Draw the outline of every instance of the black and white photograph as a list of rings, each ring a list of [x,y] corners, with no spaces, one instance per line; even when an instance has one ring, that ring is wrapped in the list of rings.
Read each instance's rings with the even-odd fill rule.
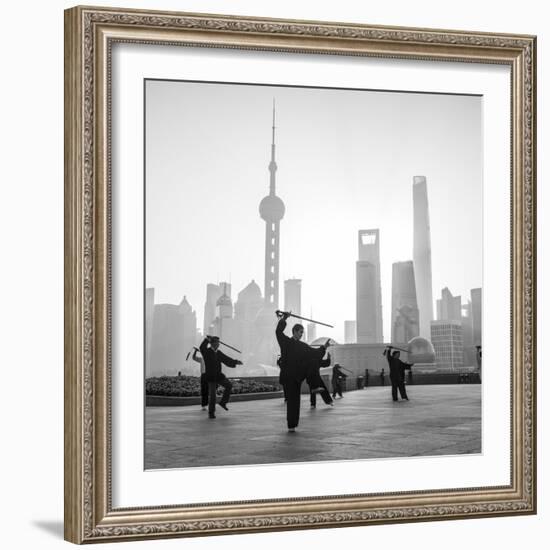
[[[476,95],[191,81],[146,79],[144,83],[144,221],[145,233],[144,298],[145,470],[461,455],[482,453],[482,272],[483,98]]]

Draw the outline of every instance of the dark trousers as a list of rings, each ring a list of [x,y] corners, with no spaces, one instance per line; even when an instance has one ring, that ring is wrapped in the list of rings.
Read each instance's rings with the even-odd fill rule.
[[[336,381],[335,379],[332,383],[333,389],[332,397],[335,398],[337,394],[341,397],[343,397],[342,390],[342,385],[341,381]]]
[[[301,390],[302,380],[296,379],[285,379],[283,382],[284,390],[286,398],[287,414],[287,425],[289,429],[297,427],[299,422],[300,410]]]
[[[306,380],[310,388],[322,387],[324,385],[319,373],[318,368],[308,368],[304,369],[300,369],[297,373],[289,375],[283,375],[280,379],[283,385],[283,389],[287,407],[287,422],[288,428],[297,428],[299,421],[300,410],[301,390],[302,382]]]
[[[200,385],[201,403],[201,407],[206,407],[208,404],[209,399],[208,398],[209,389],[208,386],[208,382],[206,381],[206,377],[205,373],[202,373],[200,377]]]
[[[321,383],[320,387],[324,388],[323,389],[320,393],[321,398],[322,398],[325,403],[325,404],[329,404],[333,401],[327,388],[321,377]],[[311,393],[310,391],[310,403],[312,406],[316,406],[316,400],[317,394],[315,393]],[[310,389],[311,391],[311,387],[310,385]]]
[[[225,388],[221,399],[219,404],[225,404],[229,401],[232,385],[230,381],[224,376],[219,378],[215,381],[209,381],[208,384],[209,395],[208,398],[208,410],[209,414],[214,414],[215,410],[216,402],[216,394],[217,386],[221,385]]]
[[[399,381],[392,381],[392,397],[394,401],[398,401],[398,389],[402,399],[408,399],[406,391],[405,384],[403,380]]]

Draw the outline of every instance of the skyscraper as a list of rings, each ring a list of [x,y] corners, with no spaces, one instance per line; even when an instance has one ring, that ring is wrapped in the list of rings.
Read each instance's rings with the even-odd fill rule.
[[[239,327],[241,335],[242,346],[240,358],[246,367],[253,366],[254,343],[256,334],[255,324],[258,314],[264,306],[264,302],[260,287],[253,279],[245,288],[238,293],[238,297],[234,307],[234,318]]]
[[[358,260],[356,264],[356,311],[357,333],[357,343],[383,343],[381,285],[380,275],[379,232],[378,228],[369,230],[359,230],[358,235]]]
[[[317,338],[317,331],[316,333],[317,325],[314,323],[307,323],[306,327],[307,333],[306,337],[306,341],[310,344]]]
[[[223,340],[240,349],[242,340],[240,323],[233,318],[233,306],[230,294],[230,285],[227,283],[221,283],[222,290],[222,294],[218,299],[216,303],[217,309],[217,316],[212,325],[213,329],[213,334],[218,336]]]
[[[482,288],[471,289],[471,311],[473,331],[473,342],[474,346],[481,345],[482,343]]]
[[[147,288],[145,296],[145,363],[146,373],[150,373],[150,367],[149,367],[151,356],[151,350],[153,330],[154,312],[154,296],[155,292],[154,288]]]
[[[216,305],[217,301],[222,294],[222,290],[221,286],[216,284],[209,283],[207,284],[206,299],[204,309],[203,335],[209,334],[209,330],[213,322],[216,317]]]
[[[301,279],[289,279],[284,281],[284,311],[290,311],[298,315],[301,315]]]
[[[196,343],[196,315],[185,296],[179,305],[169,304],[158,304],[154,305],[153,327],[151,341],[150,361],[146,368],[146,377],[152,376],[175,375],[179,371],[189,374],[196,372],[195,366],[191,360],[186,361],[187,354]]]
[[[285,213],[285,206],[283,202],[276,194],[276,177],[277,165],[275,159],[275,102],[273,102],[272,142],[271,147],[271,159],[269,165],[270,178],[269,195],[263,198],[259,206],[260,217],[266,222],[265,243],[265,269],[264,298],[266,305],[271,305],[278,309],[279,295],[279,253],[280,231],[280,222]]]
[[[355,344],[357,339],[356,332],[356,320],[346,320],[344,322],[345,344]]]
[[[414,269],[412,261],[406,261],[393,263],[392,268],[392,285],[391,342],[405,344],[415,337],[419,335],[418,310]]]
[[[435,352],[437,368],[443,370],[454,370],[464,367],[462,321],[447,320],[442,321],[431,321],[431,339]]]
[[[446,286],[441,293],[441,299],[437,299],[437,320],[453,320],[460,321],[462,318],[462,309],[461,296],[453,296],[449,289]]]
[[[433,319],[432,271],[431,258],[431,243],[427,187],[426,178],[422,176],[413,176],[413,206],[414,216],[413,239],[413,258],[419,316],[419,328],[420,336],[430,339],[430,323]]]

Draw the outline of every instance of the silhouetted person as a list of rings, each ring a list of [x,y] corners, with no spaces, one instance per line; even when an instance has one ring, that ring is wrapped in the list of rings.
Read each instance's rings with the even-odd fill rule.
[[[369,379],[370,375],[369,373],[369,369],[365,369],[365,387],[368,387],[369,385]]]
[[[201,356],[196,353],[200,350],[194,346],[193,350],[192,359],[200,365],[200,386],[201,404],[202,410],[206,410],[208,403],[208,383],[206,379],[206,372],[204,360]]]
[[[405,385],[405,371],[411,368],[413,364],[404,362],[399,359],[400,353],[397,349],[392,352],[392,348],[388,347],[385,351],[386,358],[388,362],[390,371],[390,379],[392,387],[392,397],[393,401],[398,401],[398,390],[403,400],[408,400]]]
[[[324,368],[330,366],[331,358],[330,354],[327,354],[327,358],[319,360],[312,360],[310,368],[316,370],[319,376],[320,382],[321,391],[317,393],[319,393],[325,404],[329,405],[333,405],[333,400],[320,374],[320,368]],[[310,402],[311,408],[316,408],[316,402],[317,392],[313,392],[310,387]]]
[[[289,432],[294,432],[299,422],[301,390],[302,381],[307,378],[312,391],[321,391],[319,373],[316,378],[314,372],[309,363],[313,360],[321,360],[325,353],[328,343],[318,348],[313,348],[301,341],[305,328],[300,324],[293,325],[292,338],[283,334],[286,327],[286,320],[290,315],[283,311],[276,328],[276,337],[281,350],[280,366],[281,370],[280,379],[285,392],[287,409],[287,423]]]
[[[347,375],[343,372],[341,367],[339,364],[335,364],[333,368],[332,379],[332,384],[333,390],[332,397],[335,398],[337,394],[343,399],[342,385],[347,377]]]
[[[227,403],[230,397],[232,385],[222,371],[222,363],[230,368],[234,368],[243,363],[239,360],[233,359],[227,356],[218,349],[220,344],[219,337],[213,336],[206,336],[199,348],[205,363],[205,378],[208,385],[208,406],[209,418],[215,418],[216,392],[218,384],[225,388],[219,405],[227,411]]]
[[[480,382],[481,382],[481,378],[482,360],[482,349],[481,345],[476,345],[476,360],[478,368],[478,373]]]
[[[381,386],[384,386],[385,384],[385,373],[384,368],[382,368],[380,374],[380,382]]]

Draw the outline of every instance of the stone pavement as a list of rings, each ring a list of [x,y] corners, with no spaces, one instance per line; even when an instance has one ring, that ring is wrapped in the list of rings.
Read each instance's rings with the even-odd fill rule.
[[[334,407],[326,406],[319,397],[316,409],[310,410],[308,395],[302,395],[300,423],[296,433],[288,433],[286,427],[286,408],[282,399],[228,403],[229,412],[217,407],[215,420],[209,419],[206,411],[201,411],[199,406],[175,407],[146,407],[145,469],[256,464],[439,455],[451,455],[481,452],[481,385],[460,385],[438,385],[408,386],[409,401],[392,402],[390,387],[376,387],[344,393],[344,398],[336,399]]]

